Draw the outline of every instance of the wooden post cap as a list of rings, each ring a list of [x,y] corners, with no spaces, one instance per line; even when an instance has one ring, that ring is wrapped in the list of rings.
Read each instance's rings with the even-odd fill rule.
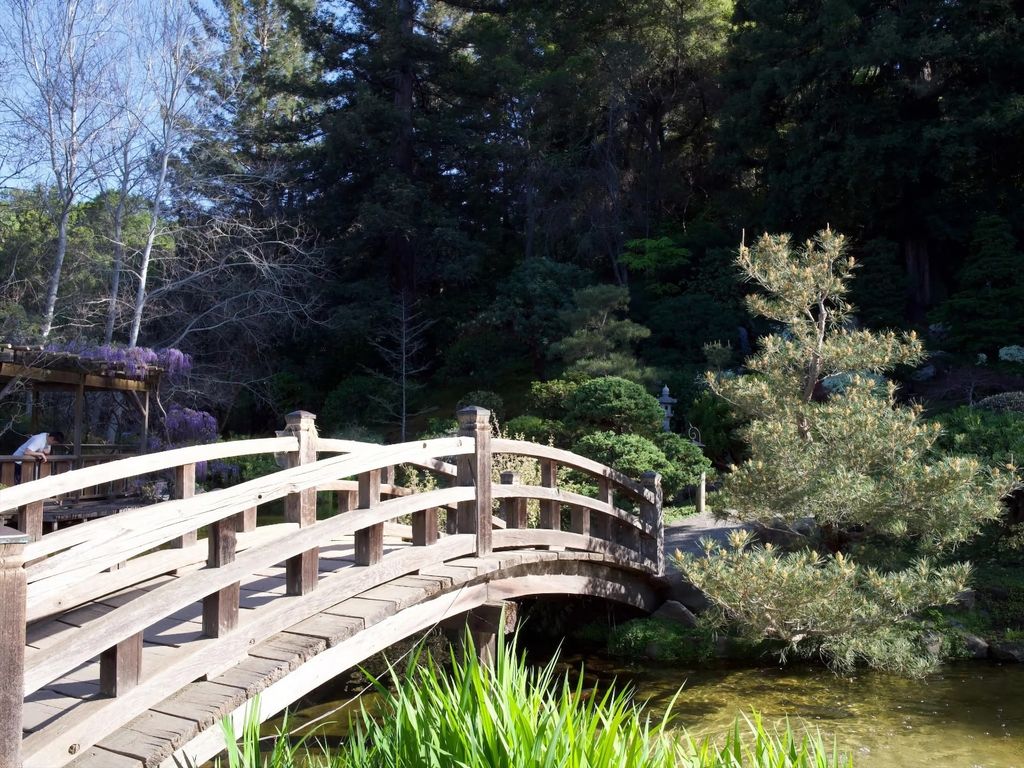
[[[660,473],[651,470],[647,470],[641,477],[641,482],[645,487],[652,488],[660,486],[662,480]]]
[[[289,426],[315,422],[316,415],[310,412],[302,410],[297,410],[286,415],[286,424]]]
[[[490,418],[490,410],[477,406],[470,406],[457,411],[457,417],[459,425],[461,431],[481,429],[485,428],[489,430]]]

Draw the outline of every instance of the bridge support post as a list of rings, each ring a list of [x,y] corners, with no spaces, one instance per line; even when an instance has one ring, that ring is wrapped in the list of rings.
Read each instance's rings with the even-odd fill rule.
[[[202,619],[204,634],[209,637],[219,637],[236,628],[238,620],[240,596],[240,582],[236,582],[204,597]],[[214,569],[229,564],[234,561],[236,553],[236,514],[212,524],[209,530],[207,566]]]
[[[315,424],[315,415],[305,411],[297,411],[288,414],[286,418],[286,431],[294,435],[298,441],[298,451],[289,454],[289,468],[316,462],[316,450],[317,434]],[[316,586],[318,579],[318,569],[319,549],[315,547],[286,561],[286,590],[288,595],[302,595],[311,592]],[[287,495],[285,503],[285,522],[297,523],[301,529],[316,523],[316,489],[308,489]]]
[[[174,481],[174,498],[180,500],[193,498],[195,490],[195,464],[187,464],[175,468]],[[177,548],[183,548],[197,543],[198,532],[193,530],[172,541],[170,545]]]
[[[413,546],[430,546],[438,541],[438,518],[440,511],[437,507],[413,512],[411,521]]]
[[[106,696],[115,697],[122,695],[136,687],[141,679],[142,663],[143,634],[140,632],[103,651],[100,656],[100,693]]]
[[[611,538],[611,526],[612,520],[608,515],[602,514],[592,518],[592,535],[607,540]],[[610,509],[614,507],[614,496],[610,482],[607,478],[602,477],[598,479],[598,485],[597,500],[607,504]]]
[[[379,563],[383,557],[383,523],[378,523],[355,531],[355,561],[357,565],[371,566]],[[378,468],[359,475],[358,481],[359,509],[371,509],[379,505],[381,496],[381,472]]]
[[[458,506],[458,533],[476,533],[476,557],[482,557],[492,553],[492,465],[490,411],[473,405],[457,411],[460,436],[474,438],[474,453],[470,456],[460,456],[457,465],[457,481],[460,486],[476,486],[476,500],[471,502],[460,502]]]
[[[442,626],[449,640],[456,648],[461,657],[468,651],[467,636],[472,643],[473,649],[480,663],[488,666],[493,665],[496,657],[498,633],[504,635],[514,631],[517,623],[517,605],[513,602],[487,602],[462,615],[442,622]]]
[[[561,530],[561,504],[554,500],[540,500],[540,512],[539,527],[544,529]],[[558,465],[554,460],[540,459],[541,485],[546,488],[556,489],[558,484],[557,479]]]
[[[234,518],[234,527],[236,532],[251,532],[256,530],[257,524],[257,507],[250,507],[235,515]]]
[[[17,525],[20,530],[31,537],[32,540],[37,540],[41,538],[43,531],[43,502],[39,501],[18,507],[17,516]]]
[[[656,565],[658,575],[663,575],[665,571],[664,530],[662,515],[663,497],[660,474],[653,471],[643,473],[642,480],[643,487],[654,495],[654,503],[643,501],[640,505],[640,517],[643,522],[651,526],[654,530],[654,536],[650,538],[643,537],[647,551],[642,553],[651,559]]]
[[[26,638],[26,612],[27,578],[24,566],[24,547],[31,539],[27,533],[0,525],[0,636],[0,657],[3,661],[4,672],[0,677],[0,768],[22,768],[21,754],[24,686],[24,658]]]
[[[528,528],[527,498],[503,498],[500,503],[502,512],[507,528]],[[502,485],[520,485],[521,479],[517,472],[501,472],[500,479]]]

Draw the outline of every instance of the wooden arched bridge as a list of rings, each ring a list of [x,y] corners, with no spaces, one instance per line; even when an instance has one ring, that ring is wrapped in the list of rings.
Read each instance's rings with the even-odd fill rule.
[[[198,446],[124,459],[0,490],[0,513],[16,512],[19,529],[0,529],[0,768],[172,766],[203,762],[224,747],[218,722],[225,716],[240,719],[258,692],[261,719],[268,718],[314,688],[373,654],[448,617],[517,597],[544,594],[593,595],[651,610],[657,607],[664,566],[660,479],[650,472],[640,484],[603,465],[549,446],[491,437],[488,411],[473,407],[459,412],[459,436],[384,446],[318,438],[312,414],[294,412],[279,437]],[[42,503],[47,499],[114,480],[173,472],[173,498],[42,535]],[[194,495],[196,466],[199,462],[273,452],[286,469],[231,487]],[[540,463],[541,485],[525,485],[509,472],[491,482],[494,455],[530,457]],[[394,484],[394,467],[413,464],[439,479],[432,489],[418,492]],[[592,496],[557,487],[559,466],[590,476]],[[285,523],[256,526],[258,507],[284,498]],[[337,492],[340,513],[317,520],[316,493]],[[527,513],[529,499],[539,500],[539,516]]]

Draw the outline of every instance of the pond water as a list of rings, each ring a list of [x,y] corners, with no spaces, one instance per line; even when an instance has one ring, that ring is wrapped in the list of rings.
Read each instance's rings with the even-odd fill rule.
[[[634,687],[638,700],[647,701],[652,714],[660,715],[681,685],[683,693],[676,699],[674,725],[686,728],[692,735],[723,734],[738,715],[757,710],[768,724],[783,727],[787,717],[795,728],[807,727],[820,732],[829,744],[834,737],[842,751],[853,755],[856,768],[1024,768],[1024,665],[1000,665],[976,662],[948,665],[924,681],[908,680],[885,674],[862,672],[852,677],[838,677],[820,668],[795,666],[700,669],[671,668],[663,665],[628,665],[600,656],[563,654],[560,663],[563,668],[578,669],[583,664],[588,683],[601,686],[614,680]],[[331,712],[319,724],[330,741],[343,735],[349,715],[337,708],[350,697],[336,688],[323,690],[320,702],[292,713],[288,722],[291,729]],[[280,726],[280,720],[266,724],[270,732]],[[374,700],[371,694],[363,699],[372,707]]]

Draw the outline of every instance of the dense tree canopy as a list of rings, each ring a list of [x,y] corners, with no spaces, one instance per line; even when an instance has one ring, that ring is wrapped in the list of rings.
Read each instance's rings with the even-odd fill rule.
[[[394,306],[414,306],[424,317],[408,413],[482,389],[499,390],[513,406],[522,402],[532,379],[615,374],[653,386],[668,382],[688,412],[709,341],[746,355],[770,327],[747,314],[731,260],[744,232],[779,226],[804,235],[824,220],[846,231],[862,269],[854,288],[858,323],[871,328],[919,328],[940,321],[950,351],[971,356],[1022,342],[1023,328],[1002,308],[1016,303],[1022,229],[1021,10],[1009,0],[935,3],[882,0],[667,0],[517,3],[461,0],[224,0],[198,5],[121,0],[90,6],[88,24],[128,44],[114,73],[106,50],[94,50],[92,91],[119,94],[98,106],[94,153],[75,155],[80,183],[70,196],[30,137],[32,106],[15,87],[0,107],[0,248],[9,338],[86,338],[133,344],[179,343],[195,356],[199,397],[225,412],[247,390],[239,415],[250,424],[299,400],[316,410],[352,376],[388,376],[393,365],[381,341],[395,337]],[[27,83],[31,73],[12,36],[0,63],[3,84]],[[9,6],[11,23],[24,8],[59,19],[60,0]],[[250,365],[226,371],[218,354],[224,344],[244,351]],[[330,412],[347,412],[336,393]]]

